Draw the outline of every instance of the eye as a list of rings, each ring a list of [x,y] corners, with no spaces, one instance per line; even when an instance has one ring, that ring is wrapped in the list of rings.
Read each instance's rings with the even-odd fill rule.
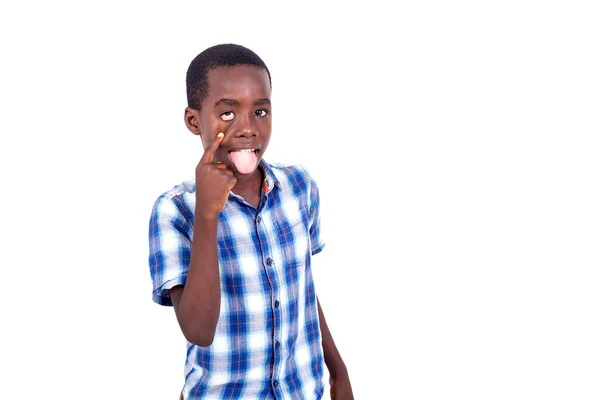
[[[220,117],[223,121],[229,121],[233,120],[233,119],[235,115],[232,111],[226,111],[221,114]]]
[[[260,109],[255,111],[255,115],[258,117],[265,117],[268,113],[268,111],[263,109]]]

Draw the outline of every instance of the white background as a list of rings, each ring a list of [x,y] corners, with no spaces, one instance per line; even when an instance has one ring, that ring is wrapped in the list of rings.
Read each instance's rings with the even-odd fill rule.
[[[190,179],[201,153],[200,141],[184,128],[185,73],[191,58],[210,45],[230,41],[251,47],[265,60],[273,76],[274,127],[267,161],[305,164],[321,187],[323,228],[329,247],[315,259],[316,286],[334,337],[349,369],[357,399],[600,399],[600,156],[600,43],[599,14],[592,1],[413,2],[398,4],[370,1],[359,4],[299,1],[295,6],[269,2],[63,2],[22,2],[0,5],[1,288],[0,393],[1,399],[176,399],[183,381],[185,346],[172,309],[153,305],[147,259],[147,223],[155,197],[185,179]]]

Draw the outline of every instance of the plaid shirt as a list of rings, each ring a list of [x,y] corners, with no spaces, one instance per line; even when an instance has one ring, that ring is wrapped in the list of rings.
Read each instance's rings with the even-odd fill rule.
[[[324,245],[319,234],[319,196],[317,184],[302,167],[272,164],[261,161],[259,166],[264,173],[263,192],[258,211],[232,192],[218,222],[218,248],[221,283],[221,308],[214,341],[209,347],[200,347],[188,342],[183,394],[185,399],[320,399],[324,393],[323,378],[324,361],[318,317],[317,299],[311,269],[311,256],[321,251]],[[154,204],[149,225],[149,262],[153,288],[153,301],[170,307],[169,288],[186,283],[194,230],[195,181],[186,181],[160,196]]]

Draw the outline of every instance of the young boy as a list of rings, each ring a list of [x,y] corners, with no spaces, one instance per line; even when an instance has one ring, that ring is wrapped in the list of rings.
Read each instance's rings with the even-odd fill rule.
[[[329,331],[316,295],[311,269],[311,257],[321,251],[324,245],[319,234],[319,193],[316,183],[302,167],[269,164],[262,159],[271,137],[271,77],[267,66],[253,51],[239,45],[224,44],[207,48],[190,63],[186,79],[188,104],[184,117],[187,128],[201,139],[204,151],[195,172],[195,181],[183,182],[160,196],[155,203],[151,214],[149,234],[150,253],[149,261],[153,287],[153,300],[160,305],[173,306],[180,327],[188,343],[182,399],[320,399],[323,394],[323,362],[329,369],[332,400],[353,399],[348,372]]]

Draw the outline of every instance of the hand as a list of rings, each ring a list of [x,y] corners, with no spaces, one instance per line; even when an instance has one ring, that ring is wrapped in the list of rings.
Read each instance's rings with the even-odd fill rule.
[[[342,378],[334,379],[330,377],[329,381],[330,385],[330,396],[331,400],[354,400],[351,386],[350,381],[348,376]]]
[[[210,218],[216,218],[224,208],[227,201],[229,192],[235,185],[237,181],[233,175],[233,171],[227,168],[225,164],[212,162],[214,154],[222,141],[225,134],[219,133],[206,148],[202,157],[196,168],[196,209],[203,217]]]

